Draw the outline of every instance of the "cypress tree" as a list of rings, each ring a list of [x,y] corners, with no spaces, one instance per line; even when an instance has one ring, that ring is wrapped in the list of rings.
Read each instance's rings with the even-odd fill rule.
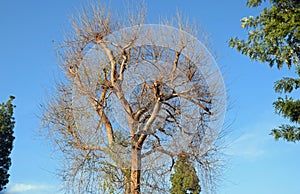
[[[14,119],[13,114],[13,110],[15,107],[12,103],[14,97],[10,95],[10,99],[5,103],[1,103],[0,110],[0,191],[4,190],[9,181],[9,175],[8,171],[11,165],[11,161],[10,154],[12,150],[13,146],[13,140],[15,139],[13,135],[13,131],[15,122]]]

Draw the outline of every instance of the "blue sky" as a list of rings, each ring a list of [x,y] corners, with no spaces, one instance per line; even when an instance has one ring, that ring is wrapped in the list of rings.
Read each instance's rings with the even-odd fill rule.
[[[275,127],[284,120],[274,114],[272,103],[277,97],[272,88],[274,82],[283,76],[294,75],[286,69],[281,70],[271,69],[265,64],[256,63],[227,47],[227,40],[234,35],[245,37],[246,33],[240,27],[240,18],[251,15],[257,15],[259,10],[246,8],[246,0],[229,0],[225,1],[215,0],[206,1],[200,0],[181,1],[177,0],[146,0],[149,21],[157,24],[158,18],[173,15],[177,9],[190,18],[198,22],[210,37],[211,44],[224,77],[228,93],[229,103],[229,110],[226,116],[226,128],[229,132],[226,152],[228,156],[227,167],[218,194],[300,194],[298,183],[300,179],[300,153],[300,143],[287,143],[283,141],[275,142],[269,134],[271,129]],[[88,1],[78,0],[53,0],[49,1],[27,0],[0,0],[0,101],[7,101],[10,94],[16,96],[14,103],[18,106],[15,111],[16,122],[15,133],[16,138],[12,155],[11,175],[7,193],[13,194],[58,193],[59,181],[55,175],[58,161],[52,159],[53,150],[49,141],[39,134],[40,122],[38,118],[39,110],[39,103],[44,101],[51,90],[60,71],[58,67],[52,40],[60,41],[68,24],[68,18],[78,7]],[[121,1],[110,0],[112,7],[123,7]]]

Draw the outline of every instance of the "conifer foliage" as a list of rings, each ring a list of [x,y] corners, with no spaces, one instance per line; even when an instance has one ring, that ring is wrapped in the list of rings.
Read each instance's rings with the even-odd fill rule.
[[[179,157],[174,167],[174,174],[172,174],[170,179],[172,183],[172,187],[170,191],[171,194],[184,194],[188,193],[193,194],[199,194],[201,190],[201,188],[199,184],[199,179],[196,173],[196,171],[189,159],[184,157]]]
[[[15,139],[13,135],[13,131],[15,122],[14,119],[13,114],[13,110],[16,106],[12,104],[12,102],[14,98],[12,95],[9,100],[5,103],[1,103],[0,110],[0,191],[4,190],[9,180],[9,175],[8,171],[11,165],[11,161],[10,154],[12,150],[13,146],[13,140]]]

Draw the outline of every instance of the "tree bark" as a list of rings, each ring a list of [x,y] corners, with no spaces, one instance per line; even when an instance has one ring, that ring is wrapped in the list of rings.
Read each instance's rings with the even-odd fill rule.
[[[133,146],[132,151],[132,159],[131,176],[131,186],[132,194],[140,194],[140,186],[141,168],[141,148]]]

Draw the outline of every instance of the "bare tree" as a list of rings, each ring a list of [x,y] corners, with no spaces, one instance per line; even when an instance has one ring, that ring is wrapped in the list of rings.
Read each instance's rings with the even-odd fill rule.
[[[65,165],[61,174],[64,181],[68,184],[67,191],[79,193],[168,193],[170,187],[169,178],[175,162],[178,157],[188,158],[196,166],[203,190],[213,188],[218,171],[220,146],[219,142],[225,107],[225,92],[224,85],[215,61],[204,45],[194,37],[196,32],[188,26],[179,21],[177,25],[178,29],[165,24],[155,25],[144,24],[145,18],[144,8],[124,16],[114,16],[102,6],[95,4],[80,13],[78,17],[72,19],[73,31],[66,35],[65,40],[58,49],[62,68],[66,74],[66,81],[62,84],[57,85],[57,94],[45,105],[43,117],[44,126],[63,153]]]

